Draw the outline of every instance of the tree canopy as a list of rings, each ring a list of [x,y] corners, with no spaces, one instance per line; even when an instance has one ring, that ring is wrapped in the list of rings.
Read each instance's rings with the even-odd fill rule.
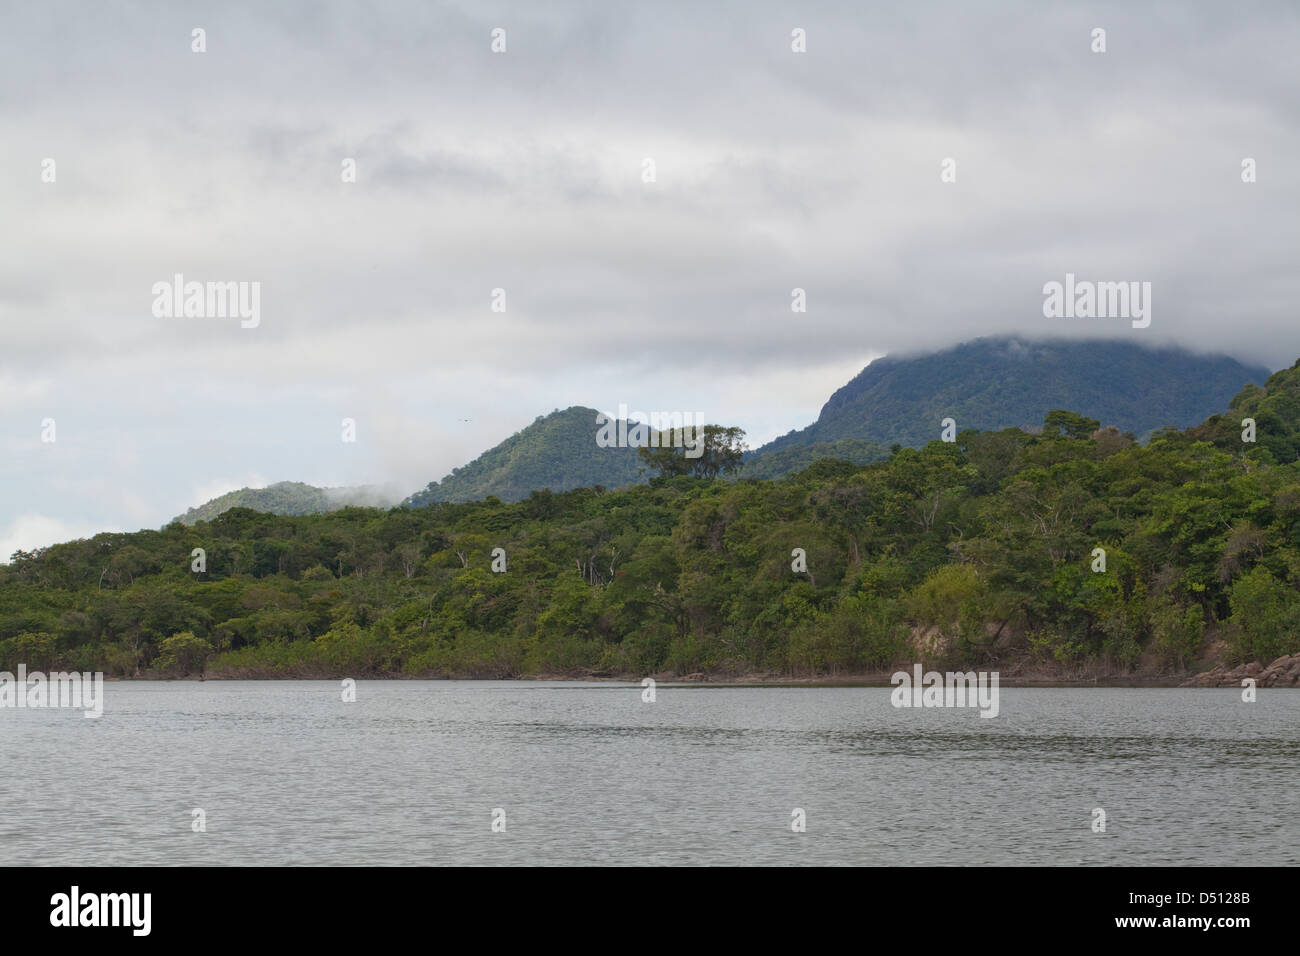
[[[731,672],[810,674],[857,672],[913,659],[958,666],[1035,660],[1073,668],[1185,667],[1212,644],[1230,661],[1263,660],[1300,650],[1300,467],[1295,450],[1299,366],[1239,395],[1232,412],[1186,431],[1162,430],[1146,444],[1080,415],[1053,409],[1039,434],[1016,428],[958,432],[955,441],[898,449],[872,464],[822,460],[782,480],[715,480],[740,462],[741,430],[709,425],[704,455],[693,461],[674,448],[644,456],[665,474],[646,485],[536,492],[515,503],[499,499],[283,517],[234,507],[209,521],[130,533],[111,533],[18,554],[0,570],[0,668],[56,666],[116,674],[315,675],[411,674],[485,676]],[[1243,441],[1242,416],[1257,419],[1258,441]]]

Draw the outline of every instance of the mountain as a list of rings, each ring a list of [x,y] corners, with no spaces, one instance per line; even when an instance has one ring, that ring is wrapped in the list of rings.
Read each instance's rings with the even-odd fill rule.
[[[817,461],[826,459],[847,462],[858,465],[866,465],[887,459],[891,452],[887,446],[857,439],[842,439],[829,442],[816,442],[806,445],[792,444],[772,449],[770,445],[746,455],[743,469],[736,477],[770,480],[798,473]]]
[[[643,466],[634,447],[599,447],[596,442],[598,410],[577,406],[538,417],[533,423],[464,466],[409,497],[404,503],[415,508],[437,502],[464,502],[494,496],[507,503],[526,499],[532,491],[547,489],[556,492],[598,485],[613,489],[642,479]]]
[[[228,678],[616,676],[878,676],[918,663],[966,671],[992,665],[1025,679],[1145,681],[1212,667],[1211,684],[1255,675],[1261,687],[1300,685],[1300,460],[1300,362],[1225,402],[1223,413],[1185,431],[1160,430],[1144,445],[1063,409],[1040,431],[962,432],[961,441],[906,448],[868,467],[826,461],[782,481],[710,482],[684,476],[594,494],[584,488],[507,503],[496,499],[435,507],[278,516],[233,508],[199,530],[178,524],[131,533],[112,532],[22,553],[0,568],[0,673],[27,666],[149,678],[207,674]],[[544,442],[566,413],[527,436]],[[196,547],[205,549],[201,570],[189,563]]]
[[[322,488],[299,482],[279,482],[263,488],[244,488],[221,495],[173,519],[187,525],[211,520],[231,508],[242,507],[261,512],[289,516],[326,513],[350,506],[377,507],[388,507],[396,504],[400,496],[378,486],[366,486]]]
[[[1144,438],[1163,426],[1190,427],[1227,408],[1245,382],[1266,382],[1269,370],[1222,356],[1202,356],[1175,349],[1154,349],[1119,341],[1027,341],[1008,337],[980,339],[928,355],[880,358],[832,395],[814,424],[781,437],[748,454],[740,477],[770,479],[797,473],[822,458],[865,465],[888,458],[891,444],[920,447],[940,436],[942,419],[952,417],[958,430],[1037,429],[1052,409],[1067,409]],[[599,485],[612,489],[645,479],[647,470],[633,447],[600,448],[596,443],[598,410],[575,406],[549,414],[402,502],[409,506],[480,500],[494,495],[504,502],[517,502],[542,489],[558,492]],[[243,489],[220,497],[176,519],[188,524],[212,518],[235,505],[282,515],[321,513],[351,504],[389,506],[397,500],[374,489],[326,489],[284,481],[264,489]],[[1268,440],[1279,442],[1277,428]]]
[[[1231,412],[1212,416],[1204,423],[1187,431],[1194,439],[1211,442],[1225,451],[1234,451],[1244,444],[1253,444],[1277,463],[1288,463],[1300,460],[1300,359],[1291,368],[1278,371],[1266,380],[1263,387],[1249,385],[1230,403]],[[1245,427],[1247,418],[1253,423],[1253,442],[1245,439],[1251,429]]]
[[[745,470],[771,471],[764,462],[777,452],[798,460],[794,449],[846,440],[917,447],[940,437],[942,419],[953,418],[958,431],[1040,426],[1049,410],[1067,409],[1144,438],[1163,426],[1189,427],[1226,408],[1245,382],[1266,382],[1270,371],[1223,356],[1204,356],[1173,348],[1156,349],[1119,341],[1026,341],[1009,337],[989,337],[923,356],[878,358],[828,399],[815,423],[776,439],[754,452]]]

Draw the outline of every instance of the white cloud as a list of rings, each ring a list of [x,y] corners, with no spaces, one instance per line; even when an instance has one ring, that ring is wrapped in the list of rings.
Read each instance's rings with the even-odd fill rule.
[[[897,5],[867,14],[850,4],[807,7],[808,53],[789,52],[789,6],[758,0],[664,18],[652,5],[526,4],[511,13],[509,54],[487,52],[493,15],[474,4],[394,3],[377,10],[340,3],[231,7],[209,30],[209,54],[190,54],[188,13],[167,10],[24,7],[4,14],[3,32],[26,39],[0,59],[5,227],[0,233],[0,406],[13,413],[0,431],[0,473],[10,514],[59,515],[77,528],[162,522],[227,490],[287,479],[323,484],[397,483],[409,494],[543,415],[572,404],[694,410],[747,429],[751,445],[804,424],[874,354],[943,347],[984,334],[1093,336],[1095,329],[1043,321],[1041,285],[1064,274],[1153,281],[1157,313],[1139,341],[1226,352],[1280,367],[1298,354],[1300,183],[1285,167],[1300,150],[1300,102],[1291,67],[1299,22],[1286,3],[1251,4],[1229,17],[1195,4],[1153,16],[1123,2],[1094,3],[1088,16],[1040,3],[1003,18],[962,2]],[[262,324],[153,318],[151,285],[178,272],[191,279],[261,281]],[[1093,56],[1087,44],[1092,21],[1107,23],[1112,51]],[[354,447],[337,440],[340,417],[357,417],[361,437]],[[58,418],[58,447],[38,444],[43,416]],[[1242,156],[1259,159],[1259,183],[1238,181]],[[41,183],[39,158],[57,159],[58,182]],[[939,161],[958,160],[958,182],[940,184]],[[808,313],[790,313],[790,289],[807,290]],[[507,289],[508,313],[488,311],[494,287]],[[341,158],[357,159],[358,182],[340,182]],[[658,182],[641,182],[642,158],[655,159]]]
[[[55,544],[91,537],[101,532],[122,530],[116,527],[107,526],[102,522],[67,522],[60,519],[38,514],[22,514],[6,526],[0,527],[0,563],[8,563],[11,556],[18,550],[29,551]]]

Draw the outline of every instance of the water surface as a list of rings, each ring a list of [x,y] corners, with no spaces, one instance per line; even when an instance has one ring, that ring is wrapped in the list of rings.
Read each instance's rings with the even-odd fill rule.
[[[1294,772],[1300,752],[1300,692],[1264,689],[1250,705],[1233,689],[1001,689],[1000,715],[986,720],[973,709],[894,709],[887,688],[658,686],[655,703],[644,703],[640,685],[518,682],[359,681],[355,703],[343,703],[338,682],[256,681],[107,683],[104,717],[86,720],[79,711],[0,709],[0,843],[6,863],[86,865],[225,864],[869,864],[1211,865],[1300,863],[1300,805]],[[1106,833],[1092,833],[1092,810],[1106,810]],[[205,810],[207,832],[192,832],[192,808]],[[492,833],[493,808],[505,810],[506,832]],[[806,833],[791,832],[793,809],[806,813]]]

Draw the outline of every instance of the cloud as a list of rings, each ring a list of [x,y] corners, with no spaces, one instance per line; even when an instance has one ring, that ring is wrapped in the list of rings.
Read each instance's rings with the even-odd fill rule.
[[[571,404],[696,409],[748,429],[752,443],[810,422],[826,398],[874,355],[939,348],[982,335],[1127,337],[1284,366],[1298,356],[1300,181],[1288,170],[1300,147],[1300,94],[1291,69],[1300,17],[1292,3],[1254,3],[1227,16],[1209,3],[1147,9],[1113,1],[1079,9],[1025,2],[992,9],[952,1],[867,9],[842,4],[596,5],[574,2],[504,8],[411,2],[364,9],[345,3],[228,4],[207,12],[208,53],[190,53],[191,10],[42,4],[0,13],[0,30],[26,39],[0,62],[1,177],[7,227],[0,236],[0,403],[16,411],[0,435],[7,510],[108,526],[161,522],[229,487],[218,475],[421,488],[548,411]],[[1152,281],[1155,310],[1148,330],[1044,319],[1041,287],[1069,272],[1088,279]],[[261,282],[263,320],[256,330],[218,319],[154,319],[151,284],[179,273],[191,279]],[[40,448],[34,422],[58,417],[59,449]],[[338,442],[339,419],[356,417],[362,438],[352,447]],[[508,53],[490,53],[490,30],[507,28]],[[1092,27],[1107,27],[1108,52],[1090,52]],[[808,53],[790,52],[792,27],[807,29]],[[1257,159],[1258,183],[1240,182],[1242,158]],[[57,182],[40,181],[40,159],[57,160]],[[941,160],[956,159],[957,182],[940,182]],[[806,290],[807,313],[790,311],[793,288]],[[494,288],[507,290],[507,312],[489,310]],[[342,159],[357,160],[357,182],[341,181]]]
[[[92,537],[101,532],[122,530],[115,527],[105,527],[84,523],[73,523],[45,515],[24,514],[0,527],[0,563],[8,563],[17,550],[30,551],[57,543]]]

